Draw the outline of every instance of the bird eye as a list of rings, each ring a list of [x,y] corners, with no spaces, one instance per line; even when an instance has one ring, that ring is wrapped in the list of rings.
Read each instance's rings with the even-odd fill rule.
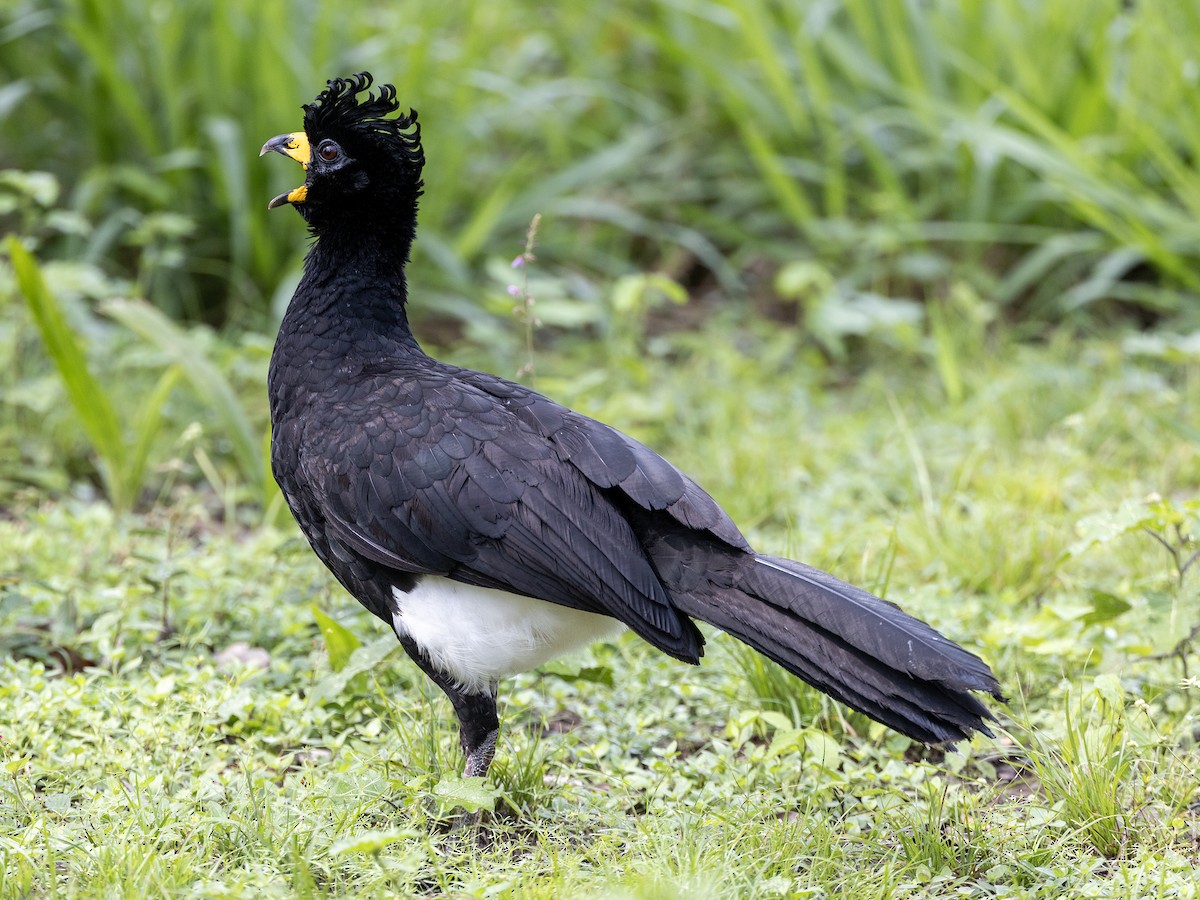
[[[331,140],[325,140],[318,146],[317,151],[318,156],[323,160],[327,162],[332,162],[340,155],[341,149],[336,143]]]

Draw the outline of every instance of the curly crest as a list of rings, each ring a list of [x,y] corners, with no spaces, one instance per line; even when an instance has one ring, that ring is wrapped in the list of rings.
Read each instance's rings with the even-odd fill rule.
[[[312,103],[303,105],[305,131],[311,135],[333,133],[349,130],[372,132],[393,142],[395,152],[403,156],[418,173],[424,162],[416,110],[392,118],[388,117],[399,109],[395,87],[390,84],[381,85],[377,94],[369,92],[374,80],[369,72],[363,71],[345,78],[328,79],[327,86]],[[365,91],[367,95],[360,100],[356,98]]]

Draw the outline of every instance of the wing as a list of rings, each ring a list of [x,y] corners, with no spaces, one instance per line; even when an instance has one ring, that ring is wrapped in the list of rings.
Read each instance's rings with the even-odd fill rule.
[[[322,415],[309,417],[301,442],[300,469],[332,537],[352,551],[397,572],[442,574],[458,580],[506,590],[617,618],[664,651],[695,662],[704,642],[692,622],[674,608],[622,508],[622,497],[648,509],[662,509],[686,524],[743,539],[712,499],[661,458],[617,432],[503,380],[441,367],[359,382],[351,396],[333,402]]]
[[[571,464],[597,488],[617,490],[629,501],[646,511],[662,511],[679,524],[691,529],[706,531],[732,546],[749,552],[751,548],[733,521],[715,501],[688,476],[643,444],[609,426],[575,412],[523,386],[492,376],[462,369],[458,376],[482,392],[499,400],[524,423],[553,446],[560,459]]]

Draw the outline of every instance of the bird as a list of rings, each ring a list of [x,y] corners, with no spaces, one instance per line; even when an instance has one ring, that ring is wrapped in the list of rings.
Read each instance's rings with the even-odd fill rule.
[[[408,322],[406,269],[415,235],[425,159],[416,111],[401,113],[395,88],[362,72],[329,80],[313,102],[303,104],[303,129],[267,140],[259,156],[279,152],[304,166],[304,183],[270,200],[268,208],[291,206],[305,219],[312,240],[300,279],[279,326],[268,373],[272,472],[294,517],[315,553],[350,594],[392,629],[409,657],[449,698],[458,719],[465,777],[487,776],[499,735],[497,700],[500,680],[627,629],[673,658],[698,665],[706,643],[697,620],[730,634],[826,694],[917,741],[932,744],[964,740],[997,720],[978,694],[1004,702],[1000,684],[986,662],[894,604],[804,563],[755,551],[729,516],[694,480],[643,444],[608,425],[571,410],[523,384],[433,359],[422,350]]]

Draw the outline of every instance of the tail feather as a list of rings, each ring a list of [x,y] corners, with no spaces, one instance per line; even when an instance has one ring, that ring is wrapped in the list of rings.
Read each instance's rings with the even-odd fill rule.
[[[971,691],[983,692],[1004,700],[997,678],[983,661],[900,608],[821,571],[787,559],[739,554],[740,560],[720,567],[728,576],[728,585],[711,583],[671,594],[678,608],[733,635],[825,693],[916,740],[930,743],[961,740],[977,730],[990,735],[986,722],[995,718]]]

